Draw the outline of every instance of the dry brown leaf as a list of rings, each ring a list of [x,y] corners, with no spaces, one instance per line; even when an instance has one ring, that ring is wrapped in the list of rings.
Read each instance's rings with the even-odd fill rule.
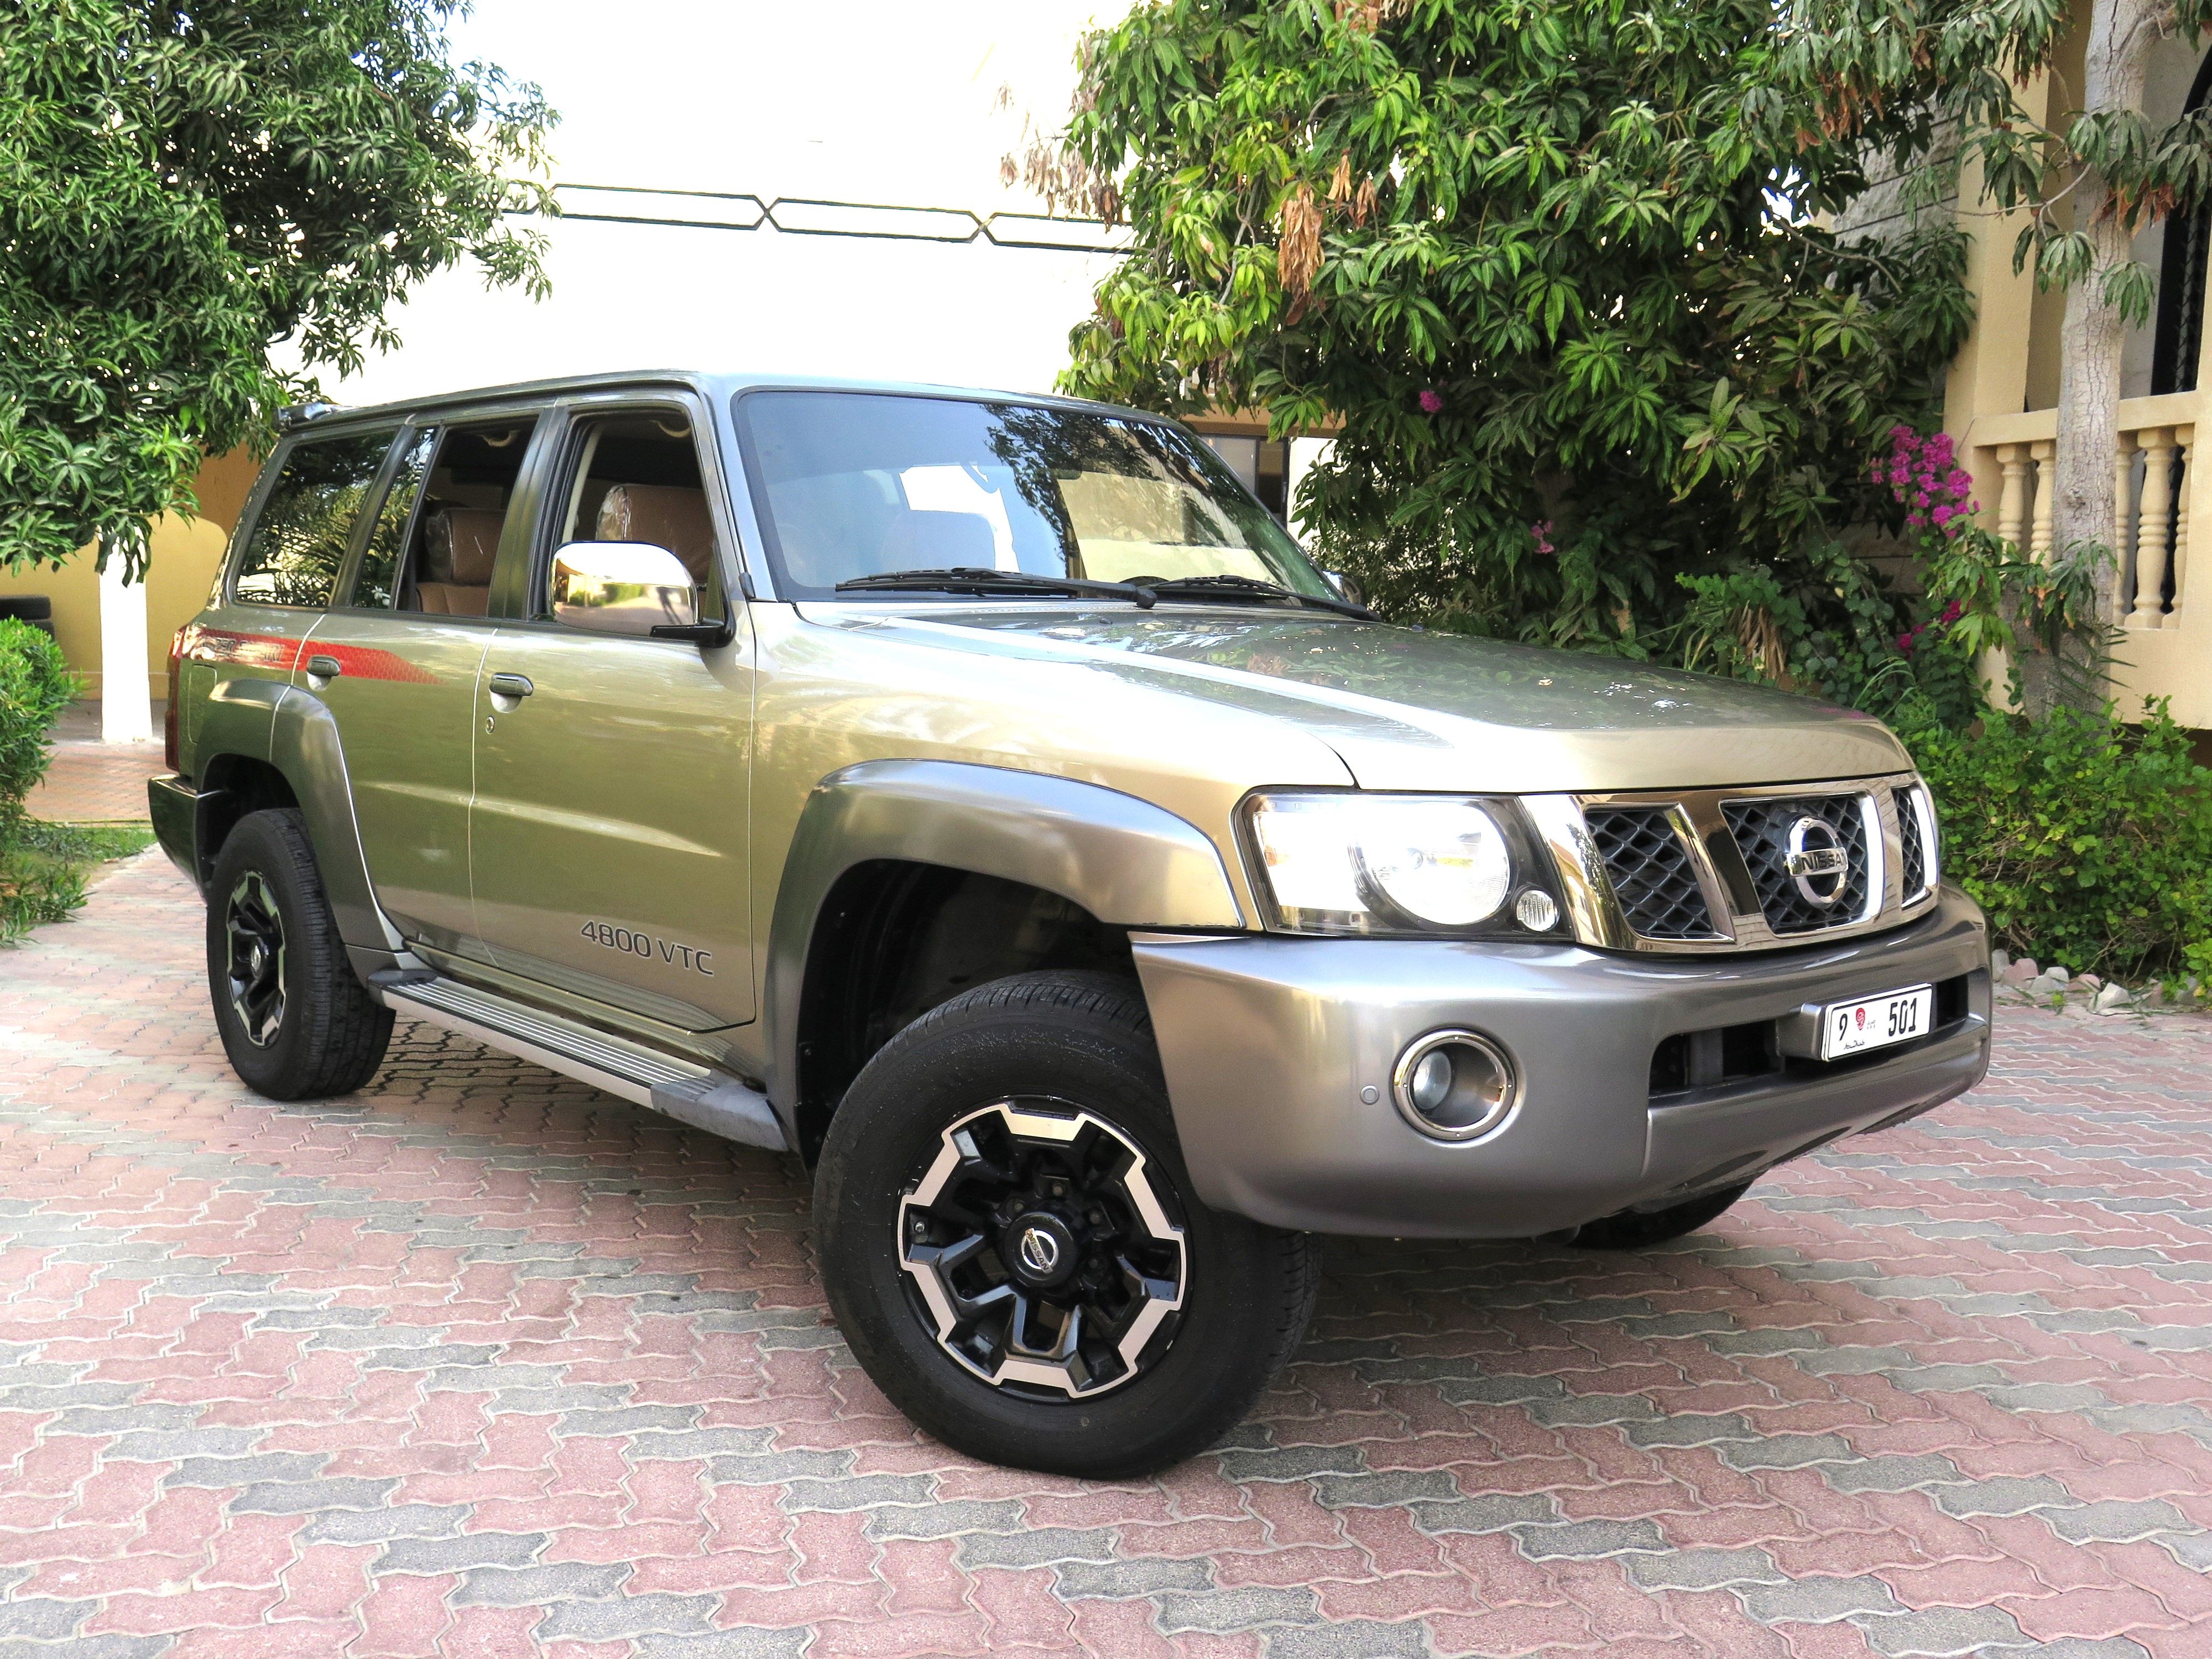
[[[1322,210],[1310,186],[1301,184],[1285,198],[1280,211],[1279,252],[1279,276],[1285,291],[1295,296],[1308,293],[1322,263]]]

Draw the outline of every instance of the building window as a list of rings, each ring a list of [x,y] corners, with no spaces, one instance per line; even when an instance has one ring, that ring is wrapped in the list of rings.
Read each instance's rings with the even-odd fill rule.
[[[1279,522],[1287,522],[1290,446],[1287,441],[1272,441],[1261,437],[1224,434],[1201,434],[1203,439]]]
[[[2179,203],[2166,222],[2160,265],[2150,390],[2153,395],[2196,390],[2203,336],[2209,230],[2212,232],[2212,199],[2203,196]],[[2185,114],[2203,108],[2212,92],[2212,54],[2199,67],[2185,106]]]

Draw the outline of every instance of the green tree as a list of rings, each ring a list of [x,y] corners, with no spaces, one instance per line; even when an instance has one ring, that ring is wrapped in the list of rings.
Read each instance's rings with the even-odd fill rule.
[[[1790,76],[1771,0],[1716,0],[1644,10],[1605,0],[1158,0],[1088,40],[1062,179],[1087,187],[1090,207],[1127,216],[1136,248],[1099,288],[1096,315],[1074,331],[1071,390],[1168,408],[1259,406],[1282,428],[1340,420],[1341,438],[1305,486],[1306,518],[1323,550],[1397,617],[1572,645],[1681,654],[1693,632],[1686,579],[1749,574],[1801,604],[1808,627],[1855,625],[1821,527],[1897,512],[1867,476],[1893,423],[1926,420],[1971,314],[1956,228],[1931,222],[1881,242],[1821,228],[1865,191],[1870,143],[1924,149],[1927,134],[1902,112],[1848,135],[1824,131],[1813,90]]]
[[[368,348],[396,343],[384,312],[415,283],[468,254],[492,282],[544,291],[541,239],[506,219],[507,210],[550,209],[538,173],[551,115],[535,86],[510,84],[495,66],[452,62],[445,29],[465,0],[15,0],[0,10],[0,568],[65,559],[89,539],[139,567],[151,514],[193,506],[190,484],[201,457],[266,434],[277,406],[312,392],[316,368],[352,369]]]

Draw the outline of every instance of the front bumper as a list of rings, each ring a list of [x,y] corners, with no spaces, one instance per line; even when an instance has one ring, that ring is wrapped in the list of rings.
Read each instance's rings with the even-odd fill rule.
[[[1208,939],[1140,936],[1132,943],[1152,1014],[1182,1145],[1198,1194],[1211,1206],[1286,1229],[1390,1236],[1523,1237],[1741,1182],[1813,1146],[1939,1104],[1978,1082],[1988,1066],[1991,991],[1986,928],[1977,906],[1948,887],[1933,915],[1893,933],[1797,950],[1683,958],[1607,954],[1575,945],[1257,936]],[[1963,981],[1964,1000],[1926,1039],[1836,1064],[1790,1060],[1770,1077],[1654,1097],[1653,1054],[1675,1034],[1788,1018],[1805,1008],[1925,982]],[[1505,1124],[1478,1141],[1451,1145],[1424,1136],[1399,1115],[1389,1092],[1395,1059],[1414,1037],[1444,1027],[1473,1027],[1504,1046],[1521,1071],[1522,1097]]]

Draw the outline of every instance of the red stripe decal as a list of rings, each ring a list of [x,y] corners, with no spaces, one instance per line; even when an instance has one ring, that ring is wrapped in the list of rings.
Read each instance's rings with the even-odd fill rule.
[[[282,636],[234,632],[193,624],[188,631],[184,650],[189,659],[204,662],[238,665],[289,673],[295,670],[305,642]]]
[[[437,684],[437,677],[395,653],[380,648],[342,645],[315,641],[310,643],[310,655],[329,655],[338,660],[345,678],[350,678],[416,684]]]
[[[365,680],[418,684],[438,684],[438,677],[388,650],[215,629],[195,623],[187,628],[183,648],[189,659],[208,663],[231,664],[286,673],[296,672],[309,655],[327,655],[337,660],[345,677]]]

